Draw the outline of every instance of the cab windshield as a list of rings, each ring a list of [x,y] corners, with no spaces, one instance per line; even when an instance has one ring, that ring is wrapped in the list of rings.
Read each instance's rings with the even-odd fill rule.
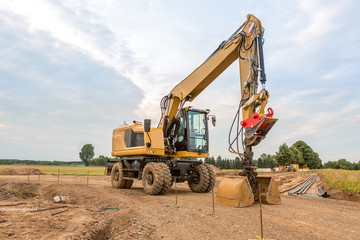
[[[204,152],[208,152],[208,148],[207,127],[207,123],[206,114],[202,112],[193,111],[189,110],[188,113],[188,123],[189,143],[188,148],[189,146],[189,151]]]

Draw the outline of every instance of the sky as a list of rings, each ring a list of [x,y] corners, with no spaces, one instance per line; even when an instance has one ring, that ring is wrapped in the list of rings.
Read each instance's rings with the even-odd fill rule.
[[[151,118],[153,127],[157,126],[160,116],[159,100],[196,68],[226,39],[246,20],[248,12],[260,19],[265,30],[264,50],[267,79],[266,88],[271,95],[267,106],[273,108],[275,117],[279,120],[263,141],[253,149],[256,158],[262,153],[275,154],[281,144],[285,143],[289,146],[302,139],[317,152],[324,163],[344,158],[352,162],[360,161],[360,83],[357,78],[360,74],[360,18],[358,11],[360,4],[354,0],[333,1],[319,0],[287,1],[283,0],[233,1],[176,1],[154,0],[125,1],[43,0],[31,1],[1,0],[0,5],[0,158],[73,161],[78,159],[82,145],[89,143],[94,145],[96,155],[110,156],[112,130],[124,123]],[[217,118],[217,127],[210,127],[210,155],[232,158],[236,156],[228,152],[228,133],[240,99],[239,68],[236,61],[190,104],[199,109],[209,109]]]

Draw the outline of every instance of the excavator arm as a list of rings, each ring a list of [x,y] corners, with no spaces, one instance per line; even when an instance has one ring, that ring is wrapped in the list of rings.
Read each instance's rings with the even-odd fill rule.
[[[214,187],[215,177],[211,167],[193,158],[203,158],[209,156],[208,133],[208,110],[195,109],[190,107],[184,107],[186,102],[191,102],[205,89],[226,69],[239,58],[241,95],[239,105],[229,135],[229,151],[238,154],[242,160],[244,169],[236,180],[223,178],[224,183],[219,185],[216,198],[216,203],[235,206],[248,206],[259,196],[258,189],[258,182],[263,189],[261,194],[268,203],[274,204],[280,202],[280,195],[276,183],[271,178],[265,179],[257,177],[252,161],[253,156],[252,147],[260,143],[277,120],[272,118],[273,112],[270,107],[265,115],[265,108],[269,98],[269,94],[265,87],[266,78],[262,46],[264,30],[259,20],[252,15],[248,15],[246,20],[239,29],[238,29],[213,52],[208,59],[181,82],[173,88],[171,92],[161,100],[161,118],[157,128],[151,128],[151,119],[145,119],[144,125],[137,121],[130,125],[121,126],[113,130],[112,156],[118,156],[120,161],[107,164],[107,170],[111,169],[113,186],[117,188],[127,188],[131,185],[134,178],[143,179],[143,186],[149,194],[163,194],[171,188],[171,180],[188,181],[190,188],[195,192],[208,192]],[[236,130],[234,139],[231,140],[232,133]],[[159,172],[163,172],[157,177],[153,177]]]
[[[245,130],[245,143],[250,146],[257,145],[265,136],[275,122],[271,120],[272,114],[272,108],[266,116],[264,112],[268,100],[269,94],[265,89],[265,85],[266,79],[262,45],[263,41],[262,35],[264,31],[259,20],[254,16],[249,14],[246,21],[225,41],[224,40],[212,55],[200,66],[182,81],[172,89],[169,95],[165,96],[162,101],[162,116],[158,127],[162,129],[164,133],[165,147],[168,153],[172,152],[171,144],[173,144],[170,133],[173,129],[177,130],[180,123],[179,115],[186,101],[191,102],[225,70],[236,60],[239,59],[240,74],[241,98],[240,107],[242,110],[242,119],[241,124]],[[258,93],[258,82],[262,84],[262,89]],[[230,151],[242,155],[239,151]],[[258,129],[252,129],[256,125]]]

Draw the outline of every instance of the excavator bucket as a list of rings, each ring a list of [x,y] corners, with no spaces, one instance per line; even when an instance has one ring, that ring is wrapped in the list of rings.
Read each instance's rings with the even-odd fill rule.
[[[247,178],[248,177],[244,177],[238,176],[240,177],[227,177],[223,178],[218,187],[216,195],[216,204],[224,205],[228,206],[237,207],[244,207],[252,205],[254,201],[254,196],[252,192],[251,187]]]
[[[260,185],[261,201],[272,205],[275,204],[280,204],[281,200],[280,197],[280,193],[278,185],[274,179],[273,177],[257,177],[258,184]]]

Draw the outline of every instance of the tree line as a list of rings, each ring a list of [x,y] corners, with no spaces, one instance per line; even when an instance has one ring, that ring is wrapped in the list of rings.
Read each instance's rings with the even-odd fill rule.
[[[205,163],[214,165],[215,166],[221,169],[242,169],[242,165],[241,161],[239,157],[237,157],[234,159],[226,159],[228,158],[222,159],[221,155],[216,158],[216,161],[214,157],[206,158],[205,159]]]
[[[319,157],[318,153],[314,152],[312,148],[303,141],[298,141],[290,147],[287,146],[286,143],[280,145],[278,152],[273,155],[264,153],[260,155],[258,159],[253,160],[255,166],[259,168],[274,168],[280,166],[288,166],[291,164],[299,164],[300,168],[306,165],[312,169],[322,168],[322,162]],[[239,157],[237,157],[234,159],[222,159],[220,155],[216,159],[216,161],[214,157],[206,158],[204,163],[212,164],[221,169],[242,169],[243,166]]]
[[[0,159],[0,165],[71,165],[83,165],[83,162],[81,161],[46,161],[32,160],[28,160],[10,159]]]
[[[348,161],[345,159],[340,159],[337,161],[330,161],[324,164],[324,168],[338,169],[349,170],[360,170],[360,161],[357,163],[352,163]]]

